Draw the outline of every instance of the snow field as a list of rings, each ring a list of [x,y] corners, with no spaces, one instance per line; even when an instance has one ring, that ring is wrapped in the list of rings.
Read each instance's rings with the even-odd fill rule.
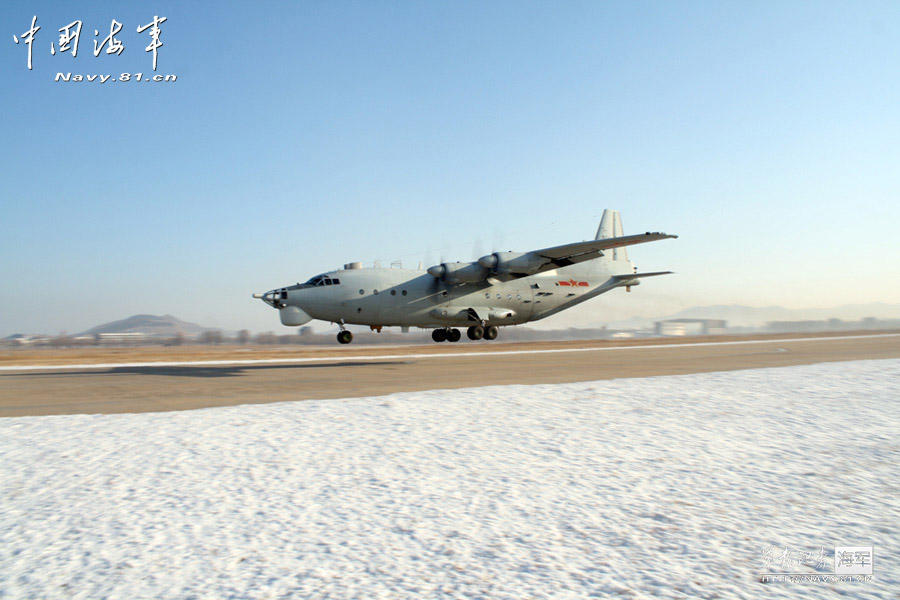
[[[900,586],[900,359],[557,385],[509,386],[399,394],[376,398],[310,401],[133,415],[89,415],[0,419],[0,598],[550,598],[621,597],[720,598],[895,597]],[[811,550],[839,545],[875,545],[875,581],[868,583],[759,583],[765,548],[771,544]]]

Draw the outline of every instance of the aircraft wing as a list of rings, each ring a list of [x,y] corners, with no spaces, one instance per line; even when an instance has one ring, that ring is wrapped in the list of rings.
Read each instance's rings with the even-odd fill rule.
[[[475,263],[443,263],[429,268],[427,272],[434,277],[450,283],[470,283],[483,280],[487,277],[502,281],[508,281],[580,263],[598,258],[604,255],[605,250],[677,237],[679,236],[658,232],[647,232],[642,234],[604,238],[552,247],[524,253],[505,252],[495,253],[482,257]]]
[[[643,234],[607,238],[574,243],[538,250],[533,253],[549,259],[557,267],[567,266],[602,256],[603,250],[650,242],[665,239],[677,238],[679,236],[657,232],[647,232]]]

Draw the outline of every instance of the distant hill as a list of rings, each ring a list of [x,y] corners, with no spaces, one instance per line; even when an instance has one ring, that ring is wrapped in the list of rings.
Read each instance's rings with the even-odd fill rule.
[[[156,316],[152,315],[136,315],[128,318],[99,325],[78,335],[90,335],[112,333],[142,333],[152,335],[174,335],[180,332],[187,335],[199,334],[212,329],[192,323],[182,321],[171,315]]]

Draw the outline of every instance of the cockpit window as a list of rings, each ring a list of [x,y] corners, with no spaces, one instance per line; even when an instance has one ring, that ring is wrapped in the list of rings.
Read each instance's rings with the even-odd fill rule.
[[[339,285],[339,279],[333,279],[324,275],[317,275],[309,280],[303,285],[312,286],[316,286]]]

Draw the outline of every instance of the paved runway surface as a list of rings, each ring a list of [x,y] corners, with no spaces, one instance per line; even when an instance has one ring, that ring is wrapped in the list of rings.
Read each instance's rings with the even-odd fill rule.
[[[317,358],[314,362],[273,364],[125,365],[97,369],[67,368],[39,372],[9,371],[0,372],[0,417],[64,414],[146,412],[194,409],[238,404],[382,395],[395,392],[515,384],[557,383],[784,366],[848,360],[900,358],[900,334],[890,335],[755,341],[751,343],[704,343],[634,347],[634,343],[617,348],[607,345],[576,351],[555,351],[592,345],[578,342],[550,348],[545,344],[515,344],[516,352],[503,352],[507,345],[481,346],[477,354],[453,352],[449,346],[440,358],[416,356],[422,348],[392,349],[383,356],[361,358],[350,355]],[[522,353],[532,347],[540,352]]]

